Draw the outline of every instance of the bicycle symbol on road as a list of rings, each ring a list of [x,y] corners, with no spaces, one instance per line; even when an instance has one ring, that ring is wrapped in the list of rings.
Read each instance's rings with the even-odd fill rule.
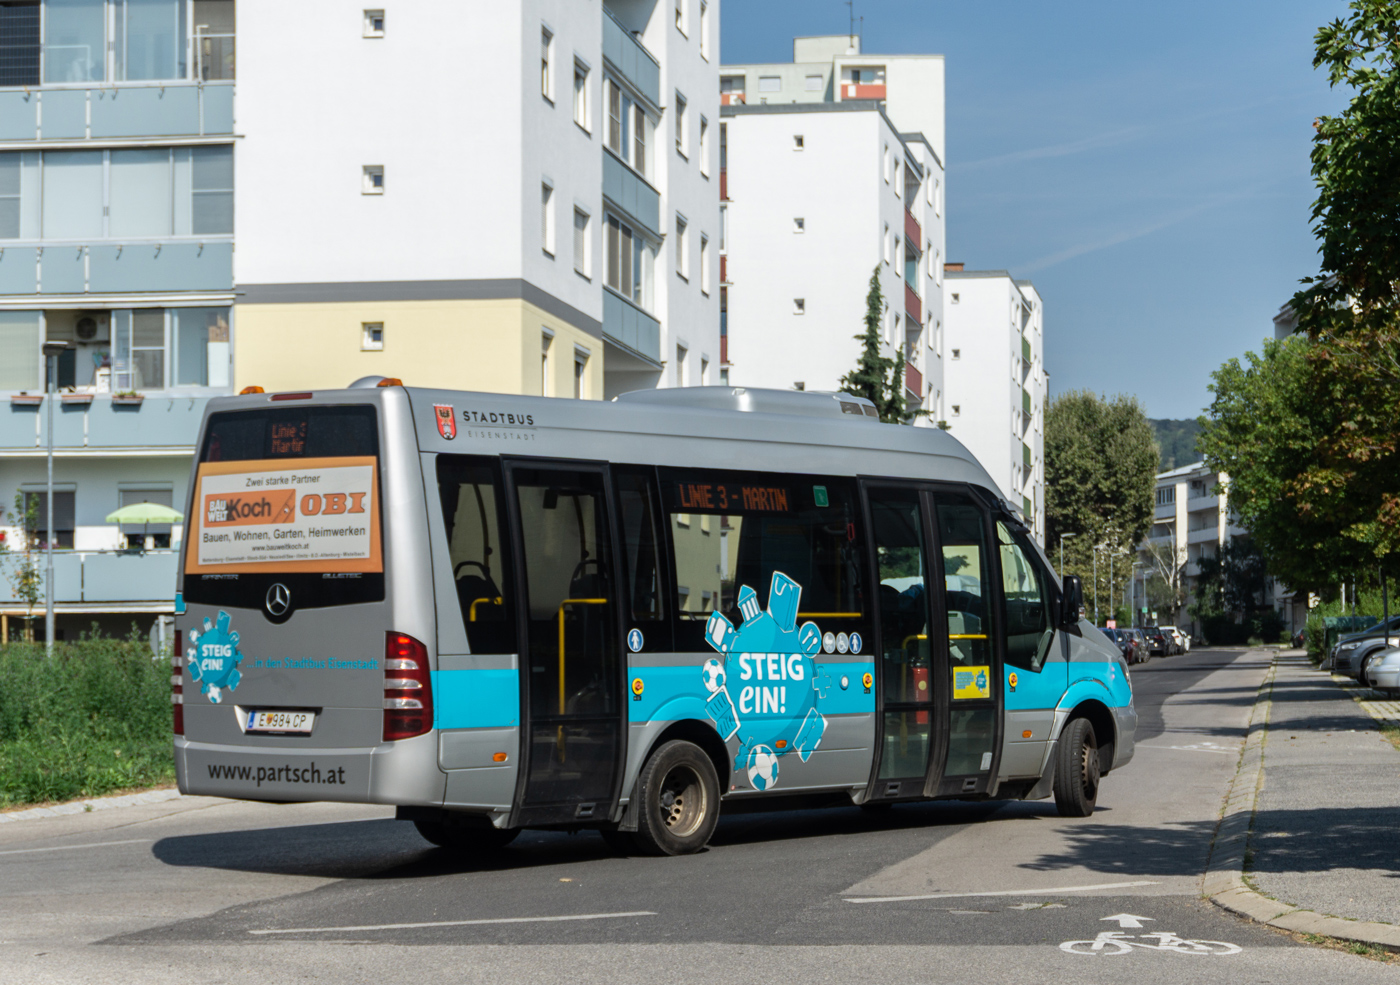
[[[1223,956],[1241,953],[1242,947],[1231,943],[1215,941],[1183,939],[1171,932],[1159,932],[1140,935],[1136,937],[1119,931],[1103,931],[1093,940],[1081,940],[1067,941],[1059,945],[1062,951],[1075,954],[1120,955],[1132,952],[1134,948],[1171,952],[1182,954]]]

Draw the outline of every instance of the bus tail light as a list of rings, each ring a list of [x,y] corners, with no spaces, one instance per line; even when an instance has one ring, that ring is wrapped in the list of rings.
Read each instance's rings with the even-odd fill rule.
[[[182,736],[184,732],[183,711],[183,658],[178,651],[178,639],[176,646],[177,652],[172,656],[171,665],[171,676],[172,692],[171,696],[173,712],[173,734]]]
[[[384,695],[383,739],[390,742],[427,733],[433,727],[433,713],[431,683],[426,645],[406,634],[391,632],[386,635]]]

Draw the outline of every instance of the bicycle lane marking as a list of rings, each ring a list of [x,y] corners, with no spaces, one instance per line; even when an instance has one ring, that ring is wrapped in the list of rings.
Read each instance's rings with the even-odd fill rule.
[[[1227,942],[1190,939],[1185,939],[1170,931],[1134,935],[1125,933],[1123,928],[1142,929],[1142,921],[1156,922],[1154,918],[1119,912],[1100,920],[1118,922],[1120,929],[1100,931],[1094,940],[1073,940],[1062,942],[1058,947],[1066,953],[1090,955],[1125,955],[1137,949],[1173,952],[1179,954],[1225,956],[1241,953],[1243,949],[1238,945]]]

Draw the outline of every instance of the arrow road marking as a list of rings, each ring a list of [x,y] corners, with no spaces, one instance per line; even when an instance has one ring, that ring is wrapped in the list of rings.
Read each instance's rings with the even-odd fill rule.
[[[1154,918],[1147,917],[1124,913],[1118,914],[1101,918],[1101,921],[1115,921],[1119,923],[1120,928],[1143,928],[1143,920],[1155,922]]]

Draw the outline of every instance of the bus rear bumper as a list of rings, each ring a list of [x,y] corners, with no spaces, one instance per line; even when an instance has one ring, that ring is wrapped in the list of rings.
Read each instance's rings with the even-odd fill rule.
[[[195,742],[176,736],[175,757],[178,785],[181,793],[242,799],[284,802],[335,801],[353,803],[436,806],[443,804],[446,776],[437,766],[437,735],[433,733],[371,747],[347,748],[263,748]]]

